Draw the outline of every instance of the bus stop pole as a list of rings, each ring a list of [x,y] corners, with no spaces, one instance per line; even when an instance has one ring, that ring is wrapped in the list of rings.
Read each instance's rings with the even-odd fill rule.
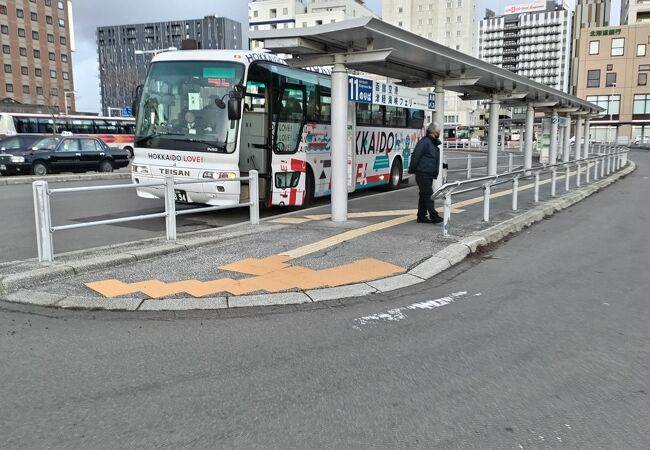
[[[443,172],[444,150],[444,103],[445,99],[444,90],[444,84],[443,80],[437,80],[435,87],[435,103],[436,109],[434,113],[434,122],[438,123],[440,127],[440,134],[439,138],[441,142],[440,149],[438,178],[433,181],[433,190],[435,191],[441,187],[443,183]]]
[[[335,62],[332,72],[332,106],[331,115],[332,131],[331,154],[332,164],[331,187],[331,216],[333,222],[346,222],[348,211],[347,164],[347,134],[348,112],[348,75],[341,55],[335,55]]]
[[[500,104],[495,94],[491,100],[490,105],[489,125],[487,173],[489,175],[497,175],[497,163],[499,124],[499,116]]]

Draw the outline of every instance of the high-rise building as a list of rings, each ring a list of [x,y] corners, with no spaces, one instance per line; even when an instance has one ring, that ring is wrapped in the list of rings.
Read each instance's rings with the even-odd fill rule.
[[[0,45],[2,45],[2,57],[3,69],[0,73],[0,97],[3,101],[3,109],[20,110],[34,112],[63,112],[67,101],[68,109],[74,111],[75,105],[72,60],[74,43],[71,0],[14,0],[0,2]]]
[[[382,0],[382,12],[383,20],[411,32],[451,48],[472,56],[477,56],[476,41],[477,20],[476,7],[476,0]],[[445,96],[445,123],[456,123],[469,124],[474,122],[471,116],[476,107],[476,102],[466,102],[459,99],[455,93],[447,92]]]
[[[225,17],[207,16],[201,19],[98,27],[96,36],[98,50],[102,107],[104,114],[111,115],[112,110],[131,105],[135,87],[144,81],[149,63],[156,53],[173,48],[180,48],[182,41],[190,39],[196,40],[199,48],[212,49],[242,49],[241,23]]]
[[[611,9],[611,0],[576,0],[576,4],[573,22],[573,32],[571,60],[571,73],[570,90],[572,95],[576,95],[578,80],[578,61],[581,55],[579,54],[580,46],[579,40],[582,29],[590,29],[600,27],[609,26]]]
[[[644,0],[621,0],[620,23],[623,25],[650,22],[650,3]]]
[[[568,10],[566,5],[550,0],[544,2],[507,6],[503,15],[497,16],[490,11],[480,23],[479,34],[479,57],[488,62],[564,92],[569,92],[572,12]]]

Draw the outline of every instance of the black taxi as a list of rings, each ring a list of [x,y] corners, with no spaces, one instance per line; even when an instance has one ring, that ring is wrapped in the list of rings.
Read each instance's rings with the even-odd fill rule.
[[[43,175],[60,172],[84,172],[88,171],[111,172],[115,169],[126,167],[129,163],[129,154],[124,150],[110,147],[98,138],[83,136],[61,135],[52,135],[36,140],[29,149],[0,151],[0,175]]]

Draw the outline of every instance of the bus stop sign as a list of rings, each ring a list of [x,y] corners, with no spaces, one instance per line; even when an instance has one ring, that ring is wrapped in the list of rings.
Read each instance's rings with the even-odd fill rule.
[[[131,107],[127,106],[125,106],[121,108],[121,116],[124,117],[132,117],[132,111]]]

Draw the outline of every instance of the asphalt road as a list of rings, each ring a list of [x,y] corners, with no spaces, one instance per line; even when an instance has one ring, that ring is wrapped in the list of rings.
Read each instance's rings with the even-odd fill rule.
[[[53,196],[51,212],[54,225],[59,225],[104,220],[128,216],[156,213],[164,211],[164,204],[163,200],[138,198],[134,190],[62,194]],[[37,253],[32,193],[31,184],[0,186],[0,234],[3,242],[0,248],[0,263],[36,257]],[[58,253],[164,236],[165,232],[165,224],[163,219],[150,219],[104,226],[81,229],[56,233],[54,239],[54,252]],[[249,217],[247,208],[180,216],[177,219],[178,233],[188,232],[230,225],[248,221]],[[51,188],[105,185],[109,184],[129,183],[129,180],[111,181],[52,183]],[[280,214],[287,211],[279,208],[266,209],[262,208],[260,214],[264,217]],[[379,190],[365,190],[352,194],[351,198],[372,194],[376,194]],[[474,160],[474,167],[486,166],[486,159],[475,155]],[[452,160],[450,166],[458,169],[466,166],[466,161]],[[452,172],[449,179],[465,176],[465,172]],[[317,201],[317,205],[328,204],[328,197]],[[478,176],[482,174],[481,169],[476,169],[474,175]],[[499,164],[507,164],[507,159],[501,159]],[[462,154],[450,153],[448,155],[457,157]]]
[[[302,448],[507,449],[514,448],[647,449],[650,441],[650,319],[647,224],[650,219],[650,154],[634,153],[639,170],[605,190],[443,274],[435,280],[385,296],[291,308],[167,314],[64,312],[6,305],[0,311],[0,374],[3,406],[0,410],[0,439],[4,448]]]

